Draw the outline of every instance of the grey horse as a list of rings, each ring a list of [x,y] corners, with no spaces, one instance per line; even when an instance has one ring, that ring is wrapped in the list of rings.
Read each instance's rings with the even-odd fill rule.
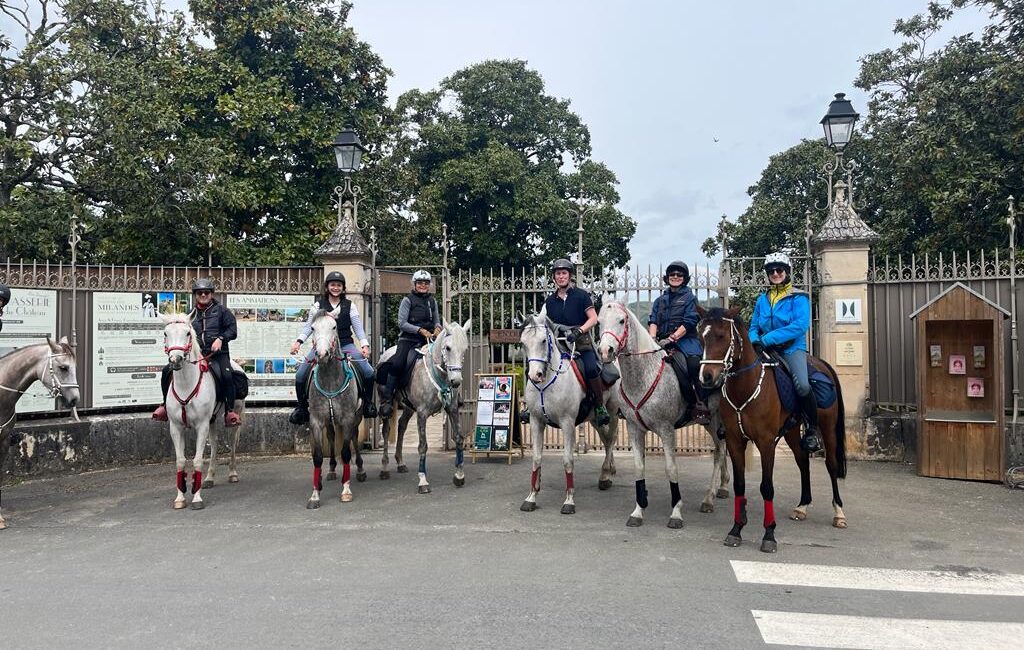
[[[641,526],[647,502],[644,437],[649,429],[662,440],[672,500],[672,509],[668,523],[669,528],[681,528],[683,524],[677,466],[674,451],[676,447],[676,423],[681,417],[686,405],[664,351],[630,310],[618,302],[609,302],[602,307],[599,318],[602,335],[598,346],[598,355],[607,363],[618,358],[621,374],[619,392],[622,399],[621,411],[629,429],[636,473],[635,484],[636,500],[634,509],[627,521],[627,526]],[[711,423],[706,427],[716,446],[711,482],[701,506],[701,512],[713,512],[715,495],[721,498],[730,496],[726,486],[729,479],[724,441],[719,440],[716,434],[721,424],[717,409],[718,393],[713,398]],[[719,482],[716,490],[716,476]]]
[[[402,413],[397,419],[397,431],[395,460],[399,474],[408,471],[402,460],[402,449],[405,431],[412,416],[416,414],[419,437],[418,494],[431,493],[426,471],[426,457],[427,449],[426,428],[427,418],[444,410],[454,435],[456,461],[453,483],[457,488],[465,485],[463,438],[458,415],[463,360],[469,346],[469,335],[472,319],[462,324],[445,322],[436,339],[418,351],[421,356],[413,366],[408,384],[396,393],[395,404],[401,407]],[[394,414],[384,419],[384,434],[381,479],[391,478],[388,468],[388,441],[390,430],[396,419]],[[396,348],[391,346],[380,358],[377,369],[394,355]]]
[[[561,514],[575,514],[574,464],[573,452],[575,448],[576,420],[586,393],[581,377],[575,372],[562,348],[554,325],[547,316],[545,307],[540,313],[527,317],[520,339],[528,358],[527,377],[529,384],[524,387],[524,397],[530,416],[530,425],[533,444],[532,459],[531,490],[519,509],[527,512],[537,510],[537,498],[541,485],[541,467],[545,427],[549,424],[560,429],[563,435],[563,463],[566,484],[565,497],[561,510]],[[599,489],[608,489],[611,485],[610,476],[615,473],[613,450],[619,404],[613,389],[605,392],[607,410],[611,417],[609,424],[599,427],[592,411],[590,416],[605,448],[605,458],[599,479]]]
[[[310,379],[309,402],[313,472],[313,491],[306,505],[307,509],[320,508],[320,493],[323,489],[321,472],[325,449],[333,458],[339,450],[343,461],[341,502],[352,502],[350,464],[354,447],[357,466],[357,480],[361,482],[366,479],[358,443],[358,430],[362,416],[356,372],[347,359],[339,356],[337,324],[338,308],[331,312],[322,311],[314,315],[311,338],[316,356]]]
[[[77,379],[75,353],[65,336],[57,344],[47,338],[45,343],[27,346],[14,351],[0,358],[0,468],[2,468],[10,445],[10,435],[16,419],[16,403],[35,381],[40,381],[53,397],[60,396],[73,410],[79,400],[80,394]],[[0,509],[0,530],[5,529],[7,525]]]

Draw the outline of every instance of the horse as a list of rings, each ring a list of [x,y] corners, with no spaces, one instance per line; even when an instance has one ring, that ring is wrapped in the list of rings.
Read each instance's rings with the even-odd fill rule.
[[[530,418],[530,424],[533,444],[532,457],[531,490],[519,509],[525,512],[537,510],[537,498],[541,485],[541,468],[545,426],[550,425],[560,429],[563,435],[563,464],[565,475],[565,497],[561,510],[562,514],[575,514],[574,462],[573,455],[577,422],[581,406],[587,394],[581,370],[570,361],[571,353],[556,334],[556,326],[547,316],[544,306],[539,313],[527,317],[519,339],[527,355],[527,378],[530,384],[523,391]],[[605,392],[607,410],[612,418],[607,425],[599,426],[592,409],[589,415],[605,447],[605,458],[599,478],[599,489],[605,490],[611,487],[611,477],[615,472],[613,452],[619,405],[612,390]]]
[[[2,470],[10,444],[10,435],[16,418],[15,405],[33,382],[38,381],[45,386],[53,398],[60,396],[67,405],[74,409],[80,397],[79,386],[77,380],[75,352],[65,336],[56,344],[47,337],[46,342],[20,348],[0,358],[0,470]],[[7,525],[0,509],[0,530],[6,529]]]
[[[416,352],[422,356],[419,362],[413,364],[407,386],[395,391],[394,404],[401,407],[402,413],[397,419],[397,434],[395,452],[396,471],[405,474],[408,470],[402,459],[403,440],[410,419],[416,414],[419,437],[418,494],[431,493],[426,471],[426,457],[427,449],[426,428],[427,418],[443,410],[453,430],[455,449],[455,470],[452,483],[457,487],[465,486],[464,459],[464,437],[459,422],[460,387],[462,383],[462,363],[469,346],[469,336],[472,318],[462,324],[445,322],[438,337]],[[383,421],[383,448],[380,480],[390,479],[388,467],[388,437],[396,419],[394,412]],[[382,355],[378,364],[378,369],[392,357],[397,349],[393,346]]]
[[[171,506],[178,511],[189,505],[186,499],[187,485],[186,479],[185,430],[190,427],[196,431],[196,451],[192,461],[193,473],[191,509],[202,510],[206,506],[201,494],[202,488],[214,487],[218,444],[218,433],[223,426],[218,417],[223,404],[217,397],[216,381],[205,357],[201,356],[196,334],[187,314],[164,315],[164,348],[172,374],[172,380],[165,400],[170,432],[176,455],[176,496]],[[236,464],[236,453],[241,429],[239,425],[230,436],[229,483],[237,483],[239,479]],[[208,439],[210,444],[210,461],[205,480],[203,474],[204,454]],[[241,418],[244,414],[244,399],[236,399],[234,410]],[[241,371],[240,367],[232,361],[230,370]]]
[[[700,368],[701,383],[706,388],[720,388],[722,395],[719,408],[726,429],[726,442],[733,467],[735,500],[734,523],[723,544],[733,547],[741,545],[741,529],[747,523],[745,485],[745,453],[747,442],[752,440],[760,453],[762,469],[760,491],[764,501],[764,534],[760,550],[769,553],[776,552],[773,473],[776,443],[783,436],[792,451],[801,474],[801,495],[799,505],[790,513],[790,520],[806,520],[808,506],[811,502],[809,455],[800,446],[800,424],[783,405],[779,395],[774,373],[767,370],[776,365],[754,351],[738,309],[715,308],[709,311],[699,308],[698,332],[705,348]],[[824,444],[826,465],[832,484],[833,527],[846,528],[847,524],[837,480],[846,476],[845,413],[841,388],[836,371],[824,360],[808,355],[809,363],[832,378],[836,392],[836,402],[818,410],[818,420]]]
[[[676,445],[676,426],[686,407],[679,384],[670,368],[665,382],[668,354],[655,340],[632,312],[619,302],[610,302],[603,306],[599,314],[601,334],[597,351],[605,363],[618,359],[621,373],[619,392],[623,404],[622,413],[629,429],[636,473],[635,486],[636,504],[627,521],[627,526],[642,526],[644,511],[648,504],[645,480],[645,433],[649,430],[658,435],[662,442],[672,501],[672,510],[667,524],[669,528],[681,528],[683,524],[677,466],[674,452]],[[717,439],[720,422],[713,412],[712,422],[706,427],[716,446],[711,482],[700,508],[701,512],[713,512],[715,494],[727,497],[728,471],[725,466],[726,457],[724,442]],[[717,493],[715,487],[716,477],[721,477]]]
[[[343,464],[341,502],[345,503],[353,501],[350,464],[354,447],[357,466],[357,480],[362,483],[366,478],[358,443],[358,430],[362,417],[356,373],[347,355],[340,354],[336,319],[341,306],[330,312],[320,311],[314,315],[311,340],[316,356],[310,379],[309,402],[313,468],[313,491],[306,505],[307,509],[320,508],[320,493],[323,488],[321,475],[324,451],[328,450],[332,463],[330,474],[334,474],[335,456],[340,449]]]

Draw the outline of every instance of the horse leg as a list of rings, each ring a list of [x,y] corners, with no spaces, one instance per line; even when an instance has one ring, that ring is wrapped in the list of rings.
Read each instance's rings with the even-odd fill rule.
[[[358,439],[358,428],[354,433],[351,442],[354,452],[356,464],[356,478],[358,482],[365,482],[368,478],[363,466],[363,460]]]
[[[210,425],[210,421],[197,418],[199,421],[195,428],[197,433],[196,452],[193,461],[193,475],[192,490],[193,494],[191,506],[192,510],[199,510],[204,508],[205,504],[201,495],[204,457],[206,445],[209,437]]]
[[[418,494],[426,494],[432,492],[427,478],[426,469],[426,456],[428,448],[426,434],[427,414],[420,412],[416,412],[419,442],[418,447],[419,458],[418,477],[419,478],[418,489]]]
[[[456,399],[453,405],[453,411],[448,411],[448,420],[451,425],[454,437],[455,451],[455,472],[453,478],[453,483],[455,487],[461,487],[465,484],[464,461],[464,437],[461,430],[458,413],[458,400]]]
[[[574,490],[574,458],[573,451],[576,445],[576,437],[575,418],[570,417],[560,421],[564,439],[563,454],[563,466],[565,474],[565,498],[561,510],[561,514],[575,514]]]
[[[671,502],[672,508],[667,526],[673,529],[680,529],[684,525],[681,508],[681,496],[679,484],[677,460],[675,456],[676,440],[676,431],[670,425],[664,432],[657,432],[662,441],[666,473],[670,486]]]
[[[2,515],[2,489],[0,489],[0,530],[4,530],[7,526],[5,521]],[[6,441],[0,442],[0,444],[5,444]]]
[[[716,498],[728,498],[730,494],[728,486],[730,481],[729,464],[729,458],[724,439],[722,440],[717,440],[715,454],[716,462],[719,466],[720,480],[716,493]]]
[[[799,504],[790,512],[789,519],[796,521],[802,521],[806,519],[808,514],[808,507],[812,502],[810,478],[810,455],[800,446],[800,433],[798,427],[786,432],[786,441],[792,452],[800,473],[801,483],[801,495]]]
[[[328,434],[329,462],[329,470],[325,477],[326,480],[330,481],[337,480],[338,476],[336,470],[338,464],[337,459],[337,450],[334,436]]]
[[[762,476],[760,487],[760,491],[764,504],[764,534],[760,549],[764,553],[775,553],[777,549],[777,543],[774,533],[776,526],[773,501],[774,497],[773,471],[775,455],[775,446],[774,439],[757,444],[761,456]]]
[[[176,497],[172,504],[173,509],[183,509],[187,506],[186,495],[187,490],[185,469],[187,462],[184,449],[184,432],[177,420],[170,417],[170,433],[175,450],[176,460],[176,486],[177,492]]]
[[[408,425],[414,413],[410,408],[402,408],[402,414],[398,420],[398,428],[397,432],[395,453],[396,471],[399,473],[407,473],[408,470],[402,459],[403,455],[402,450],[403,450],[404,438]]]
[[[734,436],[727,435],[726,442],[732,465],[734,495],[734,523],[724,542],[725,546],[736,547],[741,544],[741,531],[747,522],[745,487],[745,452],[747,441],[740,438],[738,434]]]
[[[645,431],[637,424],[631,421],[626,421],[629,434],[634,461],[635,475],[635,508],[628,518],[626,526],[637,527],[643,524],[644,510],[648,504],[645,476]]]
[[[210,450],[210,457],[208,469],[203,478],[202,488],[209,488],[214,486],[214,479],[216,464],[216,459],[218,439],[218,428],[219,424],[214,424],[210,426],[209,444]]]
[[[354,498],[350,488],[351,472],[350,462],[352,457],[352,453],[351,446],[347,440],[342,440],[340,445],[341,449],[342,465],[342,491],[339,499],[343,503],[351,502]],[[341,434],[337,433],[335,437],[337,443],[337,438],[342,438]],[[336,430],[340,431],[340,427],[336,424]]]
[[[837,446],[837,428],[833,417],[831,422],[824,422],[829,428],[822,428],[823,432],[828,431],[829,435],[824,435],[825,457],[826,467],[829,473],[832,487],[833,498],[832,502],[833,510],[833,527],[844,529],[848,526],[847,520],[843,508],[843,503],[839,492],[838,479]]]
[[[306,505],[306,509],[316,509],[320,507],[320,493],[323,489],[322,476],[323,451],[319,433],[313,432],[312,441],[313,479],[313,491]]]
[[[612,485],[612,481],[610,477],[615,474],[614,457],[613,453],[614,449],[614,439],[618,424],[618,417],[617,412],[610,412],[611,419],[608,425],[596,427],[605,451],[605,458],[602,466],[598,484],[599,490],[608,490]]]
[[[532,458],[531,489],[530,493],[521,505],[520,510],[526,512],[534,511],[538,507],[536,501],[541,485],[541,465],[543,449],[543,441],[545,424],[540,413],[534,413],[530,419],[531,436],[533,441]]]
[[[242,427],[243,426],[233,427],[231,441],[228,482],[231,483],[237,483],[239,480],[236,463],[236,453]],[[244,401],[240,400],[236,400],[235,405],[235,411],[242,419],[244,416]]]
[[[389,449],[388,449],[390,434],[390,429],[394,420],[393,414],[381,420],[382,442],[382,453],[381,468],[379,476],[380,480],[388,480],[390,477],[390,472],[388,469],[389,457],[388,459]]]

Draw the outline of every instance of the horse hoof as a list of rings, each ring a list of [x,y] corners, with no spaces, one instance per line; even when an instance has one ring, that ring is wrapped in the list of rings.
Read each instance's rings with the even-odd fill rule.
[[[640,527],[643,523],[643,519],[639,517],[630,516],[627,521],[627,527]]]
[[[730,491],[726,488],[718,488],[716,492],[716,498],[724,499],[730,497]]]
[[[431,489],[429,485],[422,485],[418,486],[418,493],[421,494],[427,494],[431,492]]]
[[[803,521],[807,519],[807,514],[805,511],[795,510],[790,514],[789,519],[796,521]]]
[[[726,537],[724,541],[724,545],[730,547],[736,547],[740,546],[742,540],[739,536],[731,535],[731,534]]]
[[[5,521],[0,520],[0,530],[3,530],[7,528],[7,525]]]
[[[350,493],[342,493],[340,496],[340,502],[345,503],[351,502],[353,499],[353,495]]]
[[[465,484],[465,478],[453,477],[453,483],[455,487],[463,487]]]
[[[214,486],[214,481],[211,479],[205,479],[202,484],[202,488],[210,488]]]
[[[172,504],[173,509],[178,510],[183,509],[187,507],[187,502],[183,500],[179,501],[174,501]]]
[[[325,480],[332,481],[337,480],[338,476],[336,471],[330,471],[324,476]]]
[[[367,475],[364,471],[363,473],[358,473],[356,474],[356,478],[358,482],[365,482],[367,479]]]
[[[306,509],[318,509],[321,504],[320,500],[309,499],[306,505]]]
[[[844,529],[848,527],[847,520],[841,517],[834,517],[832,524],[836,528]]]
[[[408,470],[407,466],[403,465],[398,465],[396,469],[397,473],[406,473],[409,471]]]
[[[609,490],[612,486],[612,481],[609,479],[601,479],[598,484],[599,490]]]
[[[193,501],[191,504],[191,509],[194,510],[201,510],[205,508],[205,502],[203,501]]]
[[[703,502],[700,507],[699,511],[702,513],[714,513],[714,504],[707,502]]]
[[[768,553],[777,553],[777,542],[774,540],[768,540],[766,539],[762,541],[760,548],[761,552]]]
[[[240,478],[236,475],[230,475],[228,479],[229,484],[230,483],[238,483]]]
[[[560,511],[564,515],[570,515],[575,514],[576,510],[574,504],[563,504]]]
[[[537,510],[537,503],[529,501],[524,501],[519,509],[524,512],[531,512]]]
[[[390,471],[382,470],[379,475],[380,480],[386,480],[390,479]]]
[[[683,519],[670,518],[666,526],[671,529],[682,529],[684,525]]]

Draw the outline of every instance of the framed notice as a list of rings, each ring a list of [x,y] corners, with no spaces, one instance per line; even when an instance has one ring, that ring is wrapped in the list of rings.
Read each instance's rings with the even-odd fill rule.
[[[973,348],[973,368],[978,369],[986,367],[986,351],[984,345],[975,345]]]
[[[237,294],[226,296],[226,305],[236,318],[238,338],[230,343],[231,356],[243,369],[249,377],[249,395],[246,402],[295,400],[294,382],[299,360],[289,356],[289,348],[303,330],[314,301],[311,295]],[[308,339],[299,353],[304,358],[310,346]]]
[[[952,375],[966,375],[966,359],[964,355],[949,355],[948,373]]]
[[[57,292],[51,290],[14,288],[12,292],[11,301],[4,309],[3,328],[0,334],[0,357],[20,348],[45,342],[47,337],[55,341],[61,338],[56,335],[57,313]],[[26,393],[16,404],[16,413],[37,412],[54,410],[55,406],[54,400],[48,396],[46,388],[38,381],[29,386]]]
[[[472,450],[474,463],[478,452],[489,456],[493,453],[506,454],[510,464],[515,447],[519,448],[520,456],[523,456],[521,432],[517,416],[517,402],[513,398],[515,391],[515,375],[505,374],[478,374],[476,378],[477,397]]]
[[[967,380],[967,396],[970,398],[980,398],[984,397],[984,378],[969,377]]]

